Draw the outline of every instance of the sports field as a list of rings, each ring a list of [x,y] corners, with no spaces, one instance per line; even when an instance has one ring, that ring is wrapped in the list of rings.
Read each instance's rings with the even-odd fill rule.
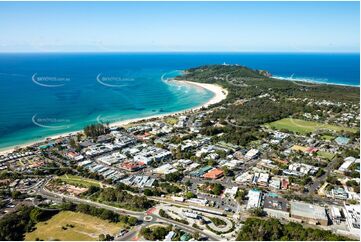
[[[342,130],[352,132],[354,133],[358,131],[357,130],[353,128],[348,128],[334,125],[324,124],[316,122],[290,118],[286,118],[267,124],[267,126],[278,130],[280,130],[285,129],[293,132],[297,132],[301,134],[304,134],[316,131],[316,130],[323,129],[332,130],[337,132]]]
[[[95,180],[73,175],[66,175],[68,174],[64,175],[57,178],[68,184],[76,186],[86,187],[95,186],[100,187],[102,186],[101,182]]]
[[[36,225],[36,230],[25,235],[25,240],[34,240],[38,239],[43,240],[58,240],[65,241],[74,240],[78,241],[85,240],[98,240],[99,234],[109,234],[113,235],[119,232],[121,228],[121,223],[111,223],[105,220],[96,217],[81,213],[68,211],[63,211],[58,214],[54,216],[49,220],[44,222],[41,222]]]

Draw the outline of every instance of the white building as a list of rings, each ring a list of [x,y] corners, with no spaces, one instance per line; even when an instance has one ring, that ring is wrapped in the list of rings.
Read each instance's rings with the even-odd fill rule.
[[[348,227],[351,233],[358,236],[360,235],[360,205],[346,205],[345,203],[345,213],[346,221],[348,225]]]
[[[356,162],[356,158],[352,157],[348,157],[344,159],[344,163],[340,166],[338,170],[342,172],[343,172],[347,171],[350,166],[355,162]]]
[[[171,164],[167,163],[153,170],[154,173],[159,174],[165,175],[177,172],[177,168],[176,170]]]
[[[256,149],[252,149],[248,151],[245,155],[245,157],[249,159],[253,159],[257,157],[259,155],[259,151]]]
[[[254,190],[250,190],[248,193],[248,202],[246,207],[247,211],[249,209],[256,208],[260,207],[260,206],[262,199],[262,192],[260,191]]]
[[[226,197],[235,198],[236,195],[238,191],[238,187],[236,186],[235,186],[231,188],[226,188],[224,191],[223,195]]]

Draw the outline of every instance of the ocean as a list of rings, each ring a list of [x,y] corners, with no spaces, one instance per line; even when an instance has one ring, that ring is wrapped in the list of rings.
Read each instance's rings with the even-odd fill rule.
[[[299,80],[359,86],[360,78],[360,54],[328,54],[258,53],[94,53],[8,54],[2,53],[0,57],[0,149],[41,139],[53,135],[74,131],[81,129],[86,125],[99,122],[104,123],[168,113],[184,110],[203,104],[214,95],[209,91],[184,85],[169,84],[164,80],[179,74],[187,68],[208,64],[240,64],[256,69],[269,70],[275,77]]]

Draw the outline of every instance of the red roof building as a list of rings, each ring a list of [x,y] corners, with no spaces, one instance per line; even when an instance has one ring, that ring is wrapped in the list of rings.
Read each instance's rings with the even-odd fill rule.
[[[221,169],[217,168],[214,168],[202,176],[205,178],[210,179],[217,179],[223,176],[224,174],[224,173]]]
[[[144,163],[142,162],[130,162],[126,161],[128,162],[123,162],[120,166],[120,168],[128,171],[136,171],[144,168]]]
[[[281,189],[286,190],[287,190],[289,185],[289,181],[286,179],[282,179],[281,185]]]

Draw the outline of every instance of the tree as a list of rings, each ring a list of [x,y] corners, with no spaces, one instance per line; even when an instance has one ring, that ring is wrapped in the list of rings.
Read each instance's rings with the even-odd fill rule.
[[[169,182],[176,182],[180,181],[183,177],[183,174],[179,172],[173,172],[175,173],[166,174],[165,176],[165,180]]]
[[[197,197],[196,194],[192,193],[194,192],[189,191],[187,192],[186,192],[185,196],[187,199],[196,198]]]
[[[129,217],[128,220],[128,224],[132,226],[134,226],[138,223],[138,219],[134,217]]]
[[[214,185],[213,183],[212,193],[215,195],[220,195],[222,192],[224,188],[223,185],[219,184],[220,183],[215,183]]]
[[[193,237],[195,240],[199,240],[200,239],[200,235],[199,232],[195,232],[193,235]]]

